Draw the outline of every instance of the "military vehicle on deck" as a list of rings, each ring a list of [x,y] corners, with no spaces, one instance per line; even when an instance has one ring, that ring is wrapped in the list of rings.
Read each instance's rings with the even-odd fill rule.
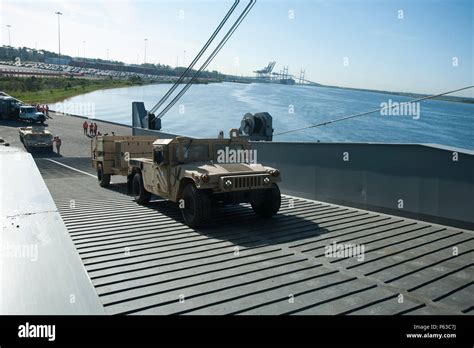
[[[153,139],[141,136],[131,137],[109,136],[100,136],[92,142],[92,164],[97,171],[97,175],[100,185],[105,187],[109,185],[111,175],[126,175],[129,190],[138,204],[147,204],[153,194],[179,204],[185,223],[192,227],[206,224],[210,219],[212,204],[227,204],[250,203],[256,214],[269,218],[278,212],[281,202],[281,197],[277,182],[281,181],[280,172],[276,169],[256,163],[256,156],[252,151],[250,144],[246,139],[238,137],[237,130],[231,130],[231,137],[227,139],[195,139],[187,137],[178,137],[174,139]]]
[[[19,114],[20,104],[20,102],[12,97],[11,97],[7,95],[0,95],[0,119],[17,119]]]
[[[110,183],[110,179],[112,175],[118,175],[125,176],[129,175],[128,161],[130,157],[151,158],[153,153],[152,144],[156,137],[138,136],[116,136],[102,135],[91,140],[91,151],[92,165],[96,170],[100,186],[104,187],[108,187]]]
[[[20,127],[19,130],[20,141],[23,143],[27,151],[36,150],[42,150],[53,151],[53,136],[50,131],[46,130],[44,126],[37,125],[33,126],[25,127]]]
[[[18,119],[24,121],[35,123],[37,122],[42,123],[46,120],[46,116],[41,112],[37,111],[36,108],[32,106],[22,105],[19,109]]]

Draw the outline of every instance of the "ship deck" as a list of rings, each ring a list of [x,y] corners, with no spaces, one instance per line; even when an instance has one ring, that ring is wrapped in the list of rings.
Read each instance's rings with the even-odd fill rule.
[[[140,206],[125,194],[125,185],[122,178],[112,177],[114,184],[108,189],[99,187],[88,158],[55,157],[35,160],[106,312],[110,314],[414,314],[474,314],[473,266],[474,232],[415,220],[284,195],[280,214],[269,220],[258,218],[247,204],[216,208],[213,212],[213,223],[205,228],[191,229],[183,223],[179,209],[169,202],[156,198],[147,206]],[[327,257],[325,248],[333,243],[364,246],[364,257]]]

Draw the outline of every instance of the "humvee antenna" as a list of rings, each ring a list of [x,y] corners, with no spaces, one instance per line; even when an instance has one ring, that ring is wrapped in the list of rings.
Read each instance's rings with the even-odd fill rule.
[[[385,107],[370,111],[348,116],[343,117],[328,121],[323,122],[300,128],[282,132],[273,135],[276,136],[291,133],[317,127],[350,119],[371,114],[395,107],[396,104],[393,105],[390,105]],[[399,105],[405,105],[421,101],[435,98],[441,96],[472,88],[474,87],[474,85],[458,89],[449,91],[434,95],[424,97],[405,102],[398,104]]]
[[[170,102],[155,118],[162,118],[184,94],[190,87],[200,74],[210,63],[213,59],[219,52],[243,21],[255,4],[257,0],[251,0],[226,34],[222,39],[218,45],[207,59],[195,73],[188,82],[182,89]]]
[[[241,0],[236,0],[220,23],[206,43],[190,64],[168,91],[150,111],[153,114],[169,97],[175,90],[189,72],[194,66],[207,49],[212,42],[215,38],[236,8],[240,1]]]

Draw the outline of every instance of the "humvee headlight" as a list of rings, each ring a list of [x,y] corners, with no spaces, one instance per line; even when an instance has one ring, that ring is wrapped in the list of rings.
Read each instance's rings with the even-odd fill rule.
[[[264,184],[268,185],[270,182],[270,178],[269,177],[265,177],[263,180]]]
[[[224,182],[224,186],[227,188],[233,187],[232,186],[232,181],[229,179],[228,179]]]
[[[209,182],[210,177],[209,176],[208,174],[203,174],[202,176],[201,174],[201,178],[200,176],[202,182],[205,183]]]
[[[279,172],[278,170],[273,170],[271,173],[272,176],[277,177],[278,177],[280,173]]]

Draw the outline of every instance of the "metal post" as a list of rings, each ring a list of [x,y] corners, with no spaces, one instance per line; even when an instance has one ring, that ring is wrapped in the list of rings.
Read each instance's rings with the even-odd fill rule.
[[[60,16],[63,14],[59,11],[54,13],[58,15],[58,65],[60,65],[60,56],[61,52],[60,37]]]
[[[9,45],[10,48],[11,46],[11,40],[10,31],[11,25],[6,25],[6,26],[8,29]]]
[[[146,64],[146,57],[147,43],[148,39],[146,37],[144,40],[145,44],[144,55],[144,64]]]

